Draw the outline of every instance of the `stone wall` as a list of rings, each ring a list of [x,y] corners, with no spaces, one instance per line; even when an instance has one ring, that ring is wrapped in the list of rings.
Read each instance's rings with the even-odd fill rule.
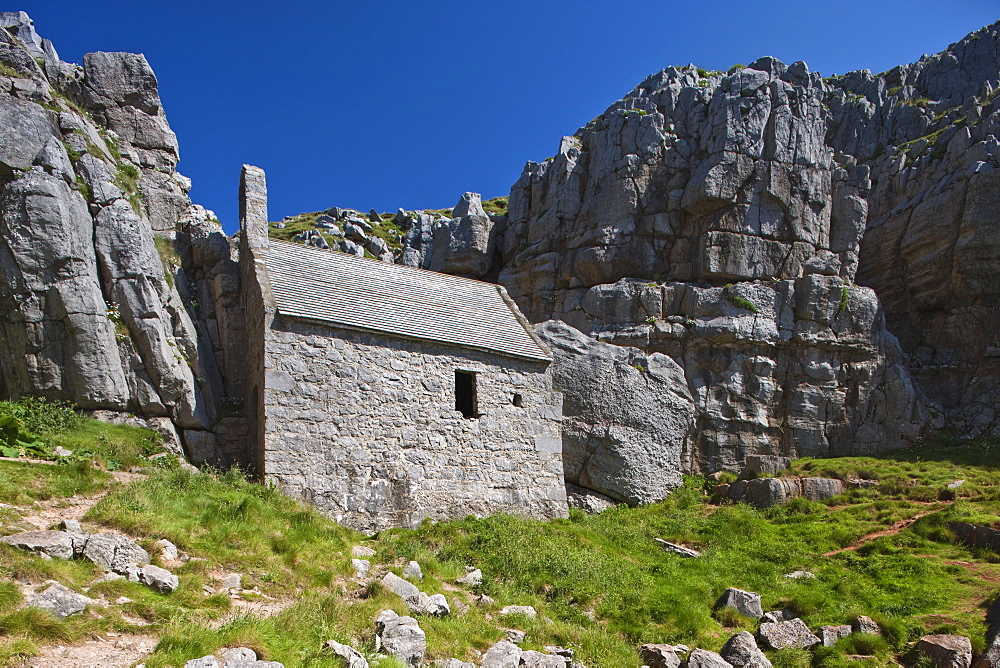
[[[265,476],[291,495],[302,498],[335,519],[364,532],[395,526],[415,526],[425,518],[440,519],[505,512],[548,518],[567,515],[560,433],[562,395],[553,391],[547,364],[498,356],[442,344],[402,340],[291,320],[277,315],[265,330],[265,374],[263,407],[266,417],[263,459]],[[455,370],[475,371],[479,418],[468,419],[455,409]],[[514,393],[520,395],[520,406],[514,406]]]

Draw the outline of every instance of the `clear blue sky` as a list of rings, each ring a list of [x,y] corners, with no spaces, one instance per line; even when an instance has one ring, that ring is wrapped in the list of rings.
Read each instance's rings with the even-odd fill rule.
[[[42,36],[52,39],[63,60],[81,63],[85,51],[144,52],[157,74],[167,115],[181,146],[180,171],[193,179],[192,199],[217,212],[229,232],[237,225],[236,192],[241,163],[263,166],[268,176],[271,219],[335,206],[383,210],[452,207],[462,192],[475,191],[488,198],[507,194],[527,160],[540,160],[556,152],[560,136],[572,133],[653,72],[671,65],[693,63],[707,69],[723,69],[770,54],[788,63],[802,59],[825,76],[865,68],[878,72],[938,51],[967,34],[1000,18],[999,0],[821,0],[664,1],[428,0],[307,0],[282,4],[256,1],[26,0],[7,9],[28,11]]]

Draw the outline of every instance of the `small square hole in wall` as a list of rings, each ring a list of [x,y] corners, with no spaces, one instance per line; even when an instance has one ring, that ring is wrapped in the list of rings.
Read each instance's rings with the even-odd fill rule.
[[[476,372],[455,370],[455,410],[461,412],[465,418],[471,419],[479,417],[477,407],[476,384]]]
[[[523,399],[521,393],[513,393],[512,404],[516,407],[523,407]]]

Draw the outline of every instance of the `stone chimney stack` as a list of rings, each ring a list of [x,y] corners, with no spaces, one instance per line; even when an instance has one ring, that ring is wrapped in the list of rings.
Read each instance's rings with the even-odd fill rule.
[[[260,168],[251,165],[243,164],[241,173],[239,198],[240,214],[240,226],[241,232],[250,250],[267,248],[269,244],[268,235],[267,193],[265,172]]]

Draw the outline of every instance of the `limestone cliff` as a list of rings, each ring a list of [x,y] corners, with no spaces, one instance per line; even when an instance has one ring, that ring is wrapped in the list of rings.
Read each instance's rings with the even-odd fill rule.
[[[0,121],[4,134],[0,147],[0,306],[6,316],[0,324],[0,394],[12,397],[30,394],[71,401],[86,409],[133,412],[151,419],[174,443],[179,429],[192,459],[230,463],[216,437],[236,455],[239,426],[225,423],[219,410],[232,386],[223,381],[227,361],[219,332],[212,327],[237,291],[232,254],[220,227],[186,197],[190,182],[175,170],[179,150],[160,103],[155,76],[143,55],[120,53],[87,53],[82,67],[61,61],[52,45],[38,36],[29,17],[22,12],[0,13]]]
[[[878,452],[910,442],[942,417],[968,435],[997,430],[996,404],[1000,388],[995,268],[998,260],[996,174],[1000,104],[996,99],[1000,69],[1000,23],[975,32],[941,53],[878,75],[865,71],[824,79],[800,61],[787,66],[771,57],[716,73],[683,66],[655,73],[571,137],[564,137],[554,158],[528,165],[510,193],[508,217],[491,228],[488,244],[500,252],[479,276],[497,275],[533,322],[558,319],[597,339],[668,355],[682,366],[697,413],[686,437],[663,433],[663,439],[691,456],[685,467],[695,471],[737,466],[748,453],[823,455]],[[591,434],[586,444],[565,438],[568,462],[616,445],[612,437],[597,443]],[[423,239],[424,257],[442,255],[435,238]]]

